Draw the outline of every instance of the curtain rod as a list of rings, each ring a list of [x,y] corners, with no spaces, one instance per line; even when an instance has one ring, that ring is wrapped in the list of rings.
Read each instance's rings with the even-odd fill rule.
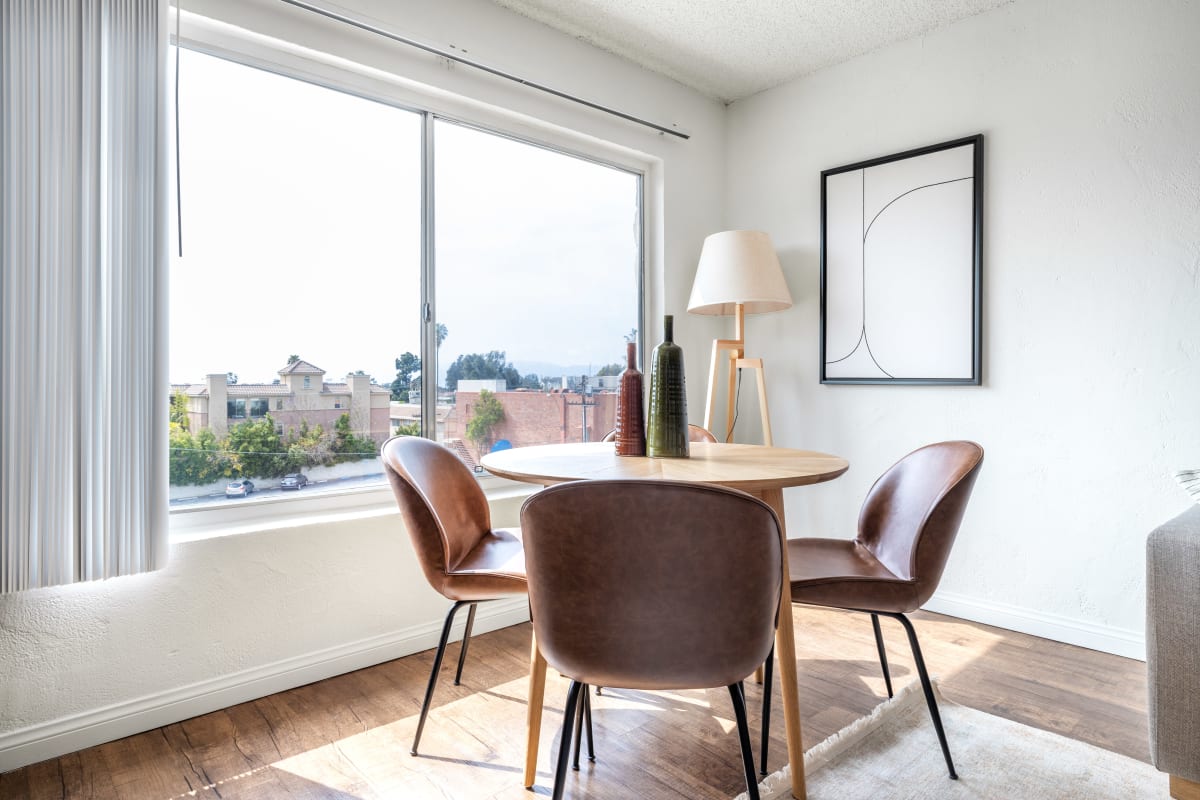
[[[386,38],[391,40],[526,86],[563,99],[645,126],[664,134],[668,134],[685,140],[690,139],[689,135],[670,128],[561,91],[458,55],[399,35],[341,14],[316,6],[302,0],[280,0],[284,3]]]

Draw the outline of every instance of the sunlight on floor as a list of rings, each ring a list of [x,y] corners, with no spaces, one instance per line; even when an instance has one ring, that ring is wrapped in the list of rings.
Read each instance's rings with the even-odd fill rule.
[[[519,788],[524,764],[526,678],[522,677],[439,705],[437,696],[424,730],[420,756],[412,757],[409,752],[417,721],[417,713],[390,723],[344,737],[337,741],[275,762],[271,767],[338,792],[337,797],[435,798],[460,797],[488,798]],[[710,705],[728,697],[726,691],[639,692],[606,688],[600,696],[592,695],[598,761],[603,761],[605,747],[628,747],[619,743],[623,733],[648,724],[649,717],[670,715],[674,718],[657,724],[694,731],[699,713],[712,723],[711,736],[726,737],[737,732],[730,710],[721,705],[717,714],[709,712]],[[538,791],[550,787],[568,680],[554,673],[548,676],[539,758]],[[686,726],[679,718],[686,713]]]
[[[339,798],[391,797],[420,798],[519,796],[524,761],[526,680],[523,676],[452,699],[455,691],[462,695],[471,679],[455,690],[441,683],[426,726],[419,758],[408,754],[417,719],[416,713],[273,763],[272,767],[310,783],[328,787]],[[639,692],[606,688],[601,696],[592,695],[599,763],[603,762],[605,748],[627,748],[622,735],[639,728],[661,729],[663,738],[686,734],[701,740],[726,740],[737,733],[724,690],[665,692]],[[797,609],[799,669],[822,671],[826,660],[837,662],[881,702],[887,695],[877,660],[867,615]],[[1002,638],[975,625],[932,615],[921,615],[914,620],[920,634],[930,672],[945,679],[965,669]],[[538,792],[550,786],[568,680],[552,671],[547,677],[546,700],[539,753]],[[900,626],[883,619],[883,630],[896,691],[917,678],[907,640]],[[856,626],[862,624],[862,656],[848,663],[844,642],[836,660],[824,651],[822,628]],[[593,763],[574,775],[573,780],[601,779]],[[810,707],[801,711],[805,717],[824,714],[826,709]],[[760,703],[761,690],[747,690]],[[782,714],[771,726],[782,728]]]

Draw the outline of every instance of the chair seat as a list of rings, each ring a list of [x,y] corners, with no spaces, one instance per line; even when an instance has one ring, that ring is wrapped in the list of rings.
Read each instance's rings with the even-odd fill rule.
[[[527,593],[527,583],[522,543],[519,529],[496,529],[483,536],[478,544],[445,577],[442,593],[450,599],[458,601],[486,600],[509,595],[523,595]]]
[[[869,550],[853,540],[802,538],[787,541],[792,602],[831,607],[861,609],[906,613],[919,607],[916,581],[900,579],[885,567]]]

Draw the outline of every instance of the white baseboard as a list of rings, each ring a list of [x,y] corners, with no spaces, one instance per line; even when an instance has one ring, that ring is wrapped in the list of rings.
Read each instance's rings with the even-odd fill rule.
[[[284,660],[40,724],[0,734],[0,773],[323,679],[394,659],[436,646],[441,627],[440,622],[429,622],[375,637]],[[1144,661],[1145,639],[1142,633],[947,592],[938,592],[923,608],[930,611]],[[475,631],[480,634],[529,620],[525,597],[483,604],[476,614]],[[451,638],[460,639],[465,618],[461,618]]]
[[[1138,660],[1145,661],[1145,637],[1143,632],[1102,625],[1058,615],[948,592],[937,592],[923,608],[930,611],[1024,633]]]
[[[435,647],[441,632],[442,622],[429,622],[371,638],[306,654],[28,727],[0,734],[0,773],[268,695]],[[477,610],[474,633],[481,633],[529,621],[526,597],[483,603]],[[460,640],[466,617],[460,613],[451,639]]]

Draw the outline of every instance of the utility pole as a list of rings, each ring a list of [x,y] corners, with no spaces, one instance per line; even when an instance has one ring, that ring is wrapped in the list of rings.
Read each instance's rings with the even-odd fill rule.
[[[592,397],[591,387],[588,384],[588,375],[580,375],[580,403],[567,403],[567,405],[576,405],[581,407],[582,419],[582,440],[584,443],[588,442],[587,413],[587,409],[596,405]]]

